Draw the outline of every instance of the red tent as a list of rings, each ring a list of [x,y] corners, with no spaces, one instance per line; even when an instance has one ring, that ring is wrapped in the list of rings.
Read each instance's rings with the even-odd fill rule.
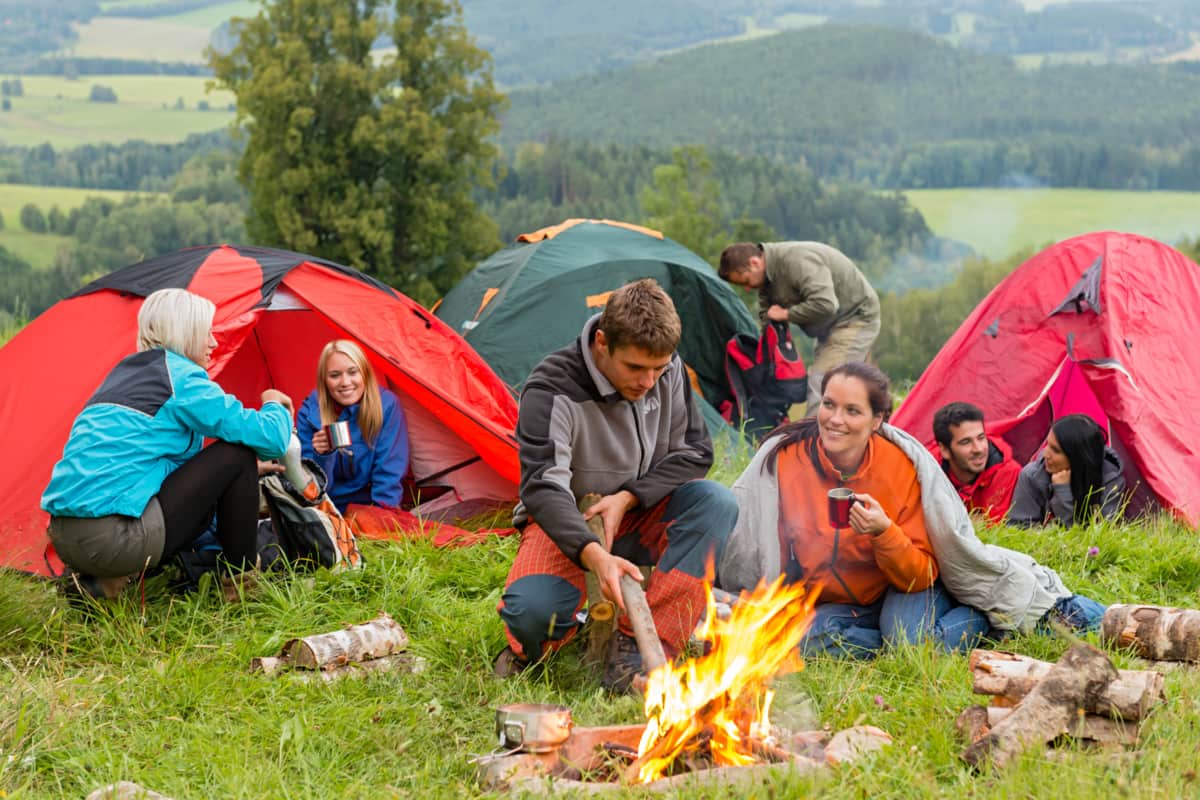
[[[1040,253],[1019,267],[987,296],[937,354],[891,421],[932,446],[932,418],[938,407],[958,399],[983,408],[991,435],[1003,435],[1022,463],[1035,456],[1054,418],[1073,412],[1088,413],[1101,422],[1124,463],[1128,485],[1138,487],[1129,511],[1135,513],[1154,502],[1194,525],[1200,524],[1200,407],[1192,393],[1200,383],[1200,350],[1193,341],[1200,307],[1200,267],[1169,246],[1145,237],[1104,231],[1066,240]]]
[[[318,351],[332,338],[351,338],[362,344],[381,378],[401,399],[410,428],[412,474],[418,488],[424,480],[452,487],[443,499],[515,499],[519,468],[514,434],[518,407],[510,391],[461,337],[420,305],[383,284],[350,268],[297,253],[252,247],[210,246],[187,249],[152,259],[105,276],[41,314],[0,351],[0,459],[6,468],[6,497],[0,511],[0,565],[45,575],[59,567],[44,560],[46,515],[38,505],[53,466],[60,456],[72,422],[112,366],[136,349],[136,316],[144,296],[160,288],[182,287],[213,300],[217,307],[213,329],[219,344],[209,373],[228,391],[256,408],[263,388],[280,388],[298,404],[314,389]]]

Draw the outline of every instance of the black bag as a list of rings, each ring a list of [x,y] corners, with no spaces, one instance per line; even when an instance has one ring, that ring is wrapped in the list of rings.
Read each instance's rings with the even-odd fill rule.
[[[325,494],[328,479],[316,461],[304,459],[302,463],[307,471],[316,479],[318,491],[313,498],[306,497],[302,489],[295,488],[283,474],[270,475],[260,479],[260,486],[270,514],[270,522],[285,557],[295,565],[306,563],[318,566],[333,568],[357,568],[362,566],[362,558],[357,546],[356,538],[349,524]]]
[[[755,441],[785,420],[791,405],[806,400],[808,385],[805,365],[794,343],[788,323],[771,321],[765,324],[758,339],[746,334],[737,334],[727,342],[725,361],[726,374],[733,398],[722,405],[721,413],[735,427],[741,426]]]

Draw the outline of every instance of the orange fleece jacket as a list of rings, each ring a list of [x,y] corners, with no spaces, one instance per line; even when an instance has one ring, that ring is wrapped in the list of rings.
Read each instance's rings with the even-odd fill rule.
[[[874,434],[868,442],[867,454],[855,475],[844,476],[830,463],[818,441],[816,447],[825,478],[810,459],[806,442],[791,445],[779,453],[776,467],[779,480],[781,561],[794,576],[798,572],[804,583],[822,585],[820,602],[868,605],[879,599],[890,585],[901,592],[920,592],[934,583],[939,570],[928,538],[921,502],[921,490],[913,464],[897,446]],[[851,527],[836,532],[828,520],[827,491],[841,486],[875,497],[893,524],[877,536],[856,533]]]

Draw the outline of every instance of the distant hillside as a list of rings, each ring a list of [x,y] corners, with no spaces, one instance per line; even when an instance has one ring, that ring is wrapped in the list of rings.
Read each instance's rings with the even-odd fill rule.
[[[691,142],[790,161],[805,160],[821,174],[872,180],[881,185],[922,187],[989,184],[1013,172],[1044,183],[1122,188],[1195,188],[1200,185],[1200,152],[1191,147],[1200,118],[1200,74],[1188,65],[1145,65],[1053,66],[1031,71],[1019,70],[1009,58],[968,52],[926,35],[884,28],[822,26],[753,40],[700,47],[615,72],[513,93],[501,136],[509,143],[555,136],[660,147]],[[1190,172],[1164,182],[1145,170],[1162,166]]]

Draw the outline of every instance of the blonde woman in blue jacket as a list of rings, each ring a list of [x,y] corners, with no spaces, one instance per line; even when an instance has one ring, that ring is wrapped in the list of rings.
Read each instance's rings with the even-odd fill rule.
[[[61,460],[55,465],[41,505],[51,516],[48,535],[62,561],[75,572],[76,585],[88,594],[112,596],[133,576],[190,546],[217,513],[216,536],[222,546],[227,569],[237,572],[254,565],[258,502],[258,461],[284,455],[292,428],[292,402],[286,394],[270,388],[262,393],[262,409],[248,409],[211,379],[206,372],[216,341],[211,331],[215,308],[211,301],[181,289],[164,289],[147,296],[139,312],[137,352],[123,359],[110,372],[73,423]],[[202,449],[205,437],[218,440]]]

